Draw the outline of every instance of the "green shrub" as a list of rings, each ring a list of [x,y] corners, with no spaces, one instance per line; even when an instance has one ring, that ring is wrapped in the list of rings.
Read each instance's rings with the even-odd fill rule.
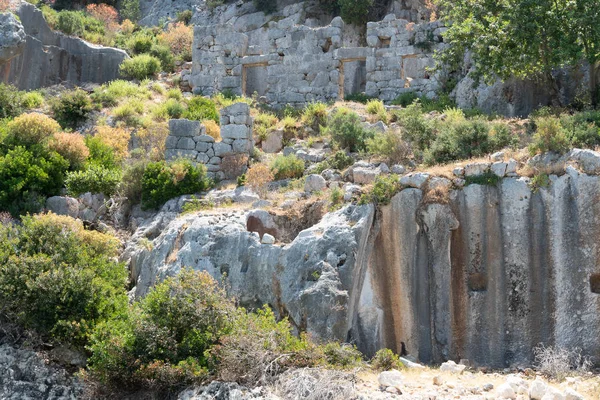
[[[353,24],[358,26],[366,24],[370,9],[374,5],[374,0],[338,0],[339,5],[342,19],[347,23]]]
[[[22,101],[22,106],[26,109],[31,109],[38,108],[42,106],[44,102],[44,98],[42,94],[36,91],[28,92],[23,94]]]
[[[58,195],[63,186],[64,176],[70,164],[56,152],[47,151],[37,146],[30,151],[20,145],[7,151],[6,155],[0,156],[0,210],[7,211],[16,216],[28,212],[32,213],[37,212],[43,207],[46,196]]]
[[[80,89],[76,89],[76,90],[63,93],[60,97],[54,100],[51,105],[52,110],[54,117],[60,124],[64,128],[75,128],[87,119],[88,115],[93,109],[91,100],[87,93]]]
[[[254,313],[247,313],[241,310],[234,324],[231,332],[222,339],[220,346],[214,348],[212,353],[217,364],[219,378],[225,381],[235,381],[245,384],[265,383],[271,381],[276,374],[281,373],[290,368],[298,368],[314,366],[322,363],[323,359],[322,351],[309,341],[305,334],[298,337],[293,334],[290,322],[286,318],[278,322],[272,310],[265,306]]]
[[[140,5],[139,0],[121,0],[120,14],[123,19],[128,19],[133,22],[137,22],[140,17],[141,12],[140,11]]]
[[[583,148],[593,148],[600,145],[600,121],[594,120],[600,113],[596,112],[584,112],[571,115],[561,116],[560,121],[566,136],[572,146]]]
[[[469,176],[465,177],[465,185],[475,184],[491,186],[495,186],[502,179],[497,175],[489,171],[483,174],[474,176]]]
[[[8,123],[6,128],[7,132],[7,136],[4,140],[5,144],[12,146],[18,145],[28,147],[36,145],[46,145],[51,138],[60,130],[60,126],[55,120],[43,114],[35,113],[23,114]]]
[[[180,101],[183,99],[183,95],[180,89],[178,88],[172,88],[167,91],[167,98],[170,99],[174,99],[178,101]]]
[[[178,22],[182,22],[187,25],[190,23],[193,15],[192,10],[183,10],[185,11],[178,12],[177,15],[177,20]]]
[[[377,351],[373,358],[370,361],[372,368],[378,371],[387,371],[393,369],[399,370],[404,369],[404,365],[400,360],[398,355],[392,352],[390,349],[385,348]]]
[[[82,12],[74,11],[61,11],[58,15],[58,19],[56,28],[64,33],[68,35],[79,36],[83,35],[85,28],[85,18]]]
[[[142,178],[142,205],[144,209],[157,208],[172,198],[185,194],[195,194],[208,188],[210,184],[206,176],[206,167],[203,165],[194,166],[189,160],[179,160],[171,163],[167,163],[163,161],[150,163],[147,165]]]
[[[277,0],[253,0],[253,2],[257,10],[260,11],[264,12],[266,14],[270,14],[276,11],[277,11]]]
[[[327,160],[329,167],[339,170],[343,170],[353,164],[354,162],[353,158],[346,153],[346,152],[342,150],[338,150],[331,156]]]
[[[127,42],[127,46],[130,52],[134,55],[138,55],[150,52],[152,47],[154,43],[154,39],[148,31],[144,30],[134,33],[133,35]]]
[[[373,132],[364,128],[359,116],[355,113],[345,108],[338,108],[330,118],[327,127],[324,132],[331,135],[332,140],[338,149],[347,149],[352,152],[362,151],[366,150],[366,141],[373,136]]]
[[[127,271],[125,267],[114,260],[117,255],[118,241],[113,237],[93,231],[84,231],[82,223],[69,217],[45,214],[22,217],[22,225],[0,225],[0,258],[0,302],[3,306],[0,312],[19,323],[22,327],[34,330],[44,339],[67,344],[84,345],[96,324],[123,313],[127,305],[125,287]]]
[[[200,121],[207,120],[213,120],[218,124],[220,121],[218,112],[215,103],[210,99],[198,96],[193,98],[188,102],[188,106],[187,110],[183,114],[183,118]]]
[[[440,94],[436,99],[430,99],[426,97],[422,97],[420,100],[423,107],[423,111],[427,113],[432,111],[443,112],[450,108],[456,108],[456,103],[446,94]]]
[[[319,134],[321,130],[321,127],[325,127],[327,123],[327,104],[320,102],[316,102],[314,103],[309,103],[306,107],[302,115],[302,122],[306,125],[310,127],[316,134]]]
[[[344,193],[340,187],[336,186],[331,189],[329,200],[331,204],[330,205],[330,210],[334,210],[338,208],[339,206],[343,204],[344,197]]]
[[[166,72],[173,72],[175,66],[174,64],[175,60],[173,55],[170,49],[166,46],[163,45],[153,44],[149,52],[150,54],[160,60],[162,70]]]
[[[231,331],[236,313],[234,302],[208,273],[185,269],[176,276],[169,278],[154,287],[144,298],[133,305],[128,318],[120,323],[107,323],[100,326],[92,338],[90,367],[93,374],[104,382],[122,386],[146,386],[156,388],[168,388],[196,382],[206,377],[210,361],[209,351],[220,342],[221,338]]]
[[[105,169],[118,169],[119,165],[114,149],[102,141],[99,137],[91,136],[85,136],[85,143],[89,150],[89,157],[87,161],[88,165],[94,165],[99,166]]]
[[[305,165],[304,161],[292,154],[287,156],[279,155],[273,159],[270,165],[270,168],[273,173],[276,180],[289,179],[300,178],[303,174],[305,169]]]
[[[434,142],[426,152],[425,157],[425,162],[430,165],[437,163],[446,163],[454,160],[467,159],[473,157],[479,157],[491,151],[492,147],[489,135],[490,128],[487,122],[480,120],[464,120],[454,124],[442,124],[439,132]]]
[[[531,178],[529,185],[533,193],[534,193],[538,192],[540,188],[544,187],[548,187],[550,184],[550,180],[548,175],[544,173],[539,173],[541,174],[537,174]]]
[[[400,131],[389,130],[381,133],[376,133],[373,138],[367,139],[367,152],[392,164],[396,164],[406,161],[412,154],[410,145],[405,141],[404,141]]]
[[[141,80],[156,75],[160,70],[161,62],[157,58],[147,54],[141,54],[129,59],[124,60],[120,66],[120,72],[124,77]]]
[[[534,118],[534,122],[536,126],[536,130],[533,136],[533,140],[529,147],[529,150],[532,155],[551,151],[559,153],[563,153],[569,150],[570,146],[568,139],[559,118],[551,116],[547,117]]]
[[[96,164],[92,164],[87,166],[84,170],[68,172],[65,183],[69,194],[76,196],[89,192],[94,193],[101,193],[109,197],[115,193],[121,180],[121,172],[116,169],[110,169]]]
[[[140,160],[132,163],[124,168],[123,175],[119,188],[119,192],[128,199],[131,204],[140,204],[142,197],[142,179],[148,162],[145,160]]]
[[[373,203],[383,205],[389,204],[393,196],[401,190],[401,187],[398,176],[394,174],[388,175],[381,175],[377,177],[373,186],[369,192],[362,195],[359,204],[364,204]]]
[[[185,108],[177,100],[173,99],[169,99],[164,103],[167,114],[171,119],[176,119],[181,117],[185,111]]]
[[[418,98],[418,96],[413,92],[404,92],[391,102],[392,105],[398,105],[404,107],[406,107],[414,103]]]
[[[22,101],[23,101],[21,92],[18,91],[14,86],[10,85],[0,82],[0,118],[6,118],[15,117],[21,114],[23,106]]]
[[[347,369],[348,368],[356,368],[362,364],[362,355],[354,345],[346,344],[342,344],[335,342],[325,344],[322,349],[324,353],[327,364],[335,367]]]
[[[108,107],[116,106],[120,100],[128,97],[132,97],[141,100],[152,96],[146,88],[129,81],[121,80],[116,80],[95,89],[91,97],[94,102],[103,106]]]
[[[354,94],[349,94],[344,96],[344,100],[348,102],[354,102],[363,104],[367,104],[368,102],[369,101],[375,99],[374,97],[366,95],[365,93],[352,93]]]
[[[435,132],[432,123],[424,117],[421,103],[417,101],[402,110],[397,111],[394,115],[398,122],[403,128],[403,137],[407,140],[418,150],[423,151],[429,148],[435,137]]]

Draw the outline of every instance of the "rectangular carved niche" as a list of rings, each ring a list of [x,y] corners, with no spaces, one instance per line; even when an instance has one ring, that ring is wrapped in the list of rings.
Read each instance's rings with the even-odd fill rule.
[[[267,80],[268,76],[267,71],[267,63],[260,63],[258,64],[252,64],[244,65],[242,71],[242,93],[249,97],[256,93],[260,96],[264,96],[268,90],[268,85]]]
[[[366,89],[367,74],[366,67],[366,59],[353,59],[349,60],[341,60],[339,89],[339,99],[342,100],[348,95],[360,93],[364,93]]]

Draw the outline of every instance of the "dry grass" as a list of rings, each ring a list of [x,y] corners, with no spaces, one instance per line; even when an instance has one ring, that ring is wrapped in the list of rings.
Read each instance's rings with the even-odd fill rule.
[[[357,379],[355,375],[351,373],[333,370],[318,368],[301,368],[287,371],[279,377],[274,389],[275,393],[287,399],[302,400],[346,400],[355,398],[356,394],[355,384]]]
[[[547,346],[540,344],[534,351],[537,369],[549,378],[560,382],[570,375],[581,375],[587,373],[593,364],[590,359],[582,355],[581,349],[570,349]]]

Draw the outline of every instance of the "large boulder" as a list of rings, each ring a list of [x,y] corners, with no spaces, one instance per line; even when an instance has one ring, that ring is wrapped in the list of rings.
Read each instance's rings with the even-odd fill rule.
[[[23,26],[12,13],[1,13],[0,16],[0,36],[0,65],[8,61],[18,55],[22,53],[26,43],[26,35]]]
[[[259,234],[247,230],[248,212],[238,211],[219,213],[186,214],[172,220],[168,211],[162,210],[153,218],[143,222],[128,243],[124,261],[129,261],[132,277],[136,284],[133,294],[137,297],[144,296],[153,285],[165,278],[176,274],[184,267],[206,271],[219,281],[226,275],[228,289],[247,307],[259,307],[265,304],[272,304],[279,315],[287,315],[294,326],[301,326],[316,339],[329,340],[345,340],[351,325],[348,313],[351,308],[350,299],[357,296],[353,283],[359,274],[360,257],[372,223],[375,208],[368,206],[350,206],[326,215],[315,225],[302,231],[288,244],[281,246],[261,243]],[[252,216],[260,213],[253,210]],[[146,245],[149,239],[153,246]]]
[[[46,199],[46,209],[58,215],[62,215],[69,216],[73,218],[77,218],[79,213],[79,203],[77,199],[71,197],[63,196],[54,196]]]

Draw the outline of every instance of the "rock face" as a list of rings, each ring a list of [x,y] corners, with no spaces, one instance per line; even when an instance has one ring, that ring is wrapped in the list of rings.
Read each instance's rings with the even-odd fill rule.
[[[78,398],[82,391],[82,386],[67,375],[64,370],[48,366],[37,354],[29,350],[17,349],[5,344],[0,347],[0,398],[8,400],[35,399],[71,400]]]
[[[2,13],[0,16],[0,26],[3,28],[0,31],[0,65],[8,61],[18,55],[22,53],[26,43],[26,37],[24,29],[22,25],[15,17],[12,13]]]
[[[384,347],[400,352],[403,342],[409,354],[422,362],[440,363],[450,359],[468,359],[476,365],[499,367],[528,364],[533,360],[532,349],[540,343],[569,348],[581,348],[586,356],[600,357],[600,284],[600,246],[597,241],[600,234],[600,177],[583,174],[568,166],[566,175],[550,175],[550,185],[532,192],[527,178],[505,177],[495,186],[471,185],[450,192],[447,204],[430,203],[422,190],[414,187],[404,189],[375,215],[372,206],[350,206],[324,217],[319,223],[301,232],[288,244],[262,244],[258,233],[249,232],[246,212],[234,212],[224,215],[188,215],[178,218],[168,208],[146,223],[135,233],[127,251],[136,285],[135,296],[142,296],[158,281],[177,272],[185,266],[208,271],[219,280],[225,272],[233,293],[247,306],[271,305],[281,315],[288,315],[295,326],[322,339],[350,340],[369,356]],[[596,165],[578,151],[570,156],[591,169]],[[143,238],[151,239],[153,246],[140,246],[135,243]]]
[[[34,6],[23,1],[17,11],[26,36],[26,43],[20,54],[3,61],[0,55],[0,79],[16,86],[20,89],[30,90],[53,85],[66,81],[74,85],[80,85],[87,82],[102,83],[119,78],[119,65],[127,57],[127,53],[122,50],[94,45],[77,38],[67,36],[51,30],[43,17],[41,11]],[[3,31],[0,35],[0,39],[4,32],[4,24],[0,21]]]
[[[272,306],[279,315],[288,315],[293,325],[319,338],[328,339],[345,338],[351,325],[351,310],[356,306],[350,302],[354,299],[360,276],[360,266],[365,265],[365,261],[358,258],[363,252],[375,212],[372,206],[349,206],[337,212],[328,214],[317,224],[301,232],[290,244],[282,245],[262,244],[258,233],[248,232],[245,212],[233,212],[223,215],[213,214],[187,215],[164,224],[170,217],[168,211],[164,210],[137,230],[126,253],[130,257],[132,272],[137,285],[134,291],[136,296],[142,296],[158,281],[168,276],[177,274],[184,266],[206,271],[220,281],[225,273],[228,285],[244,306],[259,307],[265,304]],[[153,239],[153,248],[136,245],[142,238]],[[158,238],[154,236],[156,232],[161,232]]]

